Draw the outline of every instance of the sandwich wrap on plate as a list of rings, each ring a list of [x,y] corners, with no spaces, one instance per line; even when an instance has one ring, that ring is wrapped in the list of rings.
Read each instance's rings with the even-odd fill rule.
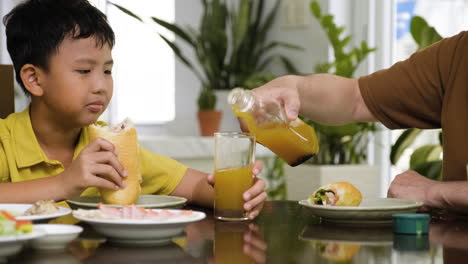
[[[357,206],[361,203],[362,199],[362,194],[355,186],[348,182],[337,182],[325,185],[317,189],[309,198],[309,202],[312,204],[322,205],[341,206]]]
[[[102,126],[98,124],[94,124],[89,127],[90,142],[99,137],[100,137],[105,139],[112,143],[118,151],[118,159],[128,174],[123,180],[127,185],[122,189],[115,190],[103,188],[98,188],[105,203],[124,205],[134,204],[137,200],[141,190],[140,184],[141,180],[139,153],[139,148],[136,130],[133,124],[127,119],[121,123],[113,127],[107,126]]]

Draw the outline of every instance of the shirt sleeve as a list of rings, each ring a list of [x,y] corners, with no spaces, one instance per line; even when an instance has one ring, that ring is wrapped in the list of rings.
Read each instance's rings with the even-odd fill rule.
[[[446,87],[452,73],[452,64],[457,48],[466,34],[462,32],[456,36],[442,40],[421,51],[415,53],[409,59],[397,63],[388,69],[379,71],[359,79],[359,85],[362,96],[366,105],[374,116],[387,127],[392,129],[413,127],[422,128],[440,128],[443,102]]]
[[[154,194],[167,195],[173,192],[187,171],[187,167],[176,161],[167,157],[158,155],[140,147],[140,156],[142,180],[143,180],[141,185],[142,189],[142,194]]]

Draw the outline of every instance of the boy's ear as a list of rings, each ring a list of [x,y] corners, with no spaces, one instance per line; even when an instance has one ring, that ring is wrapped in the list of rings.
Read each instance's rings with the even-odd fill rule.
[[[39,68],[31,64],[26,64],[21,68],[20,73],[21,79],[26,89],[27,90],[34,96],[42,96],[43,92],[41,85],[40,79],[42,72]]]

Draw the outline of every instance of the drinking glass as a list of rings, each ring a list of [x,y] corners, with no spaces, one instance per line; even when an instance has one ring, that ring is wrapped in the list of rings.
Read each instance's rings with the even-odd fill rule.
[[[232,132],[222,132],[214,134],[215,142],[214,168],[215,174],[215,191],[214,214],[216,219],[228,221],[237,221],[248,220],[247,213],[243,208],[244,202],[243,197],[243,193],[251,187],[253,183],[252,165],[255,159],[255,136],[244,133]]]

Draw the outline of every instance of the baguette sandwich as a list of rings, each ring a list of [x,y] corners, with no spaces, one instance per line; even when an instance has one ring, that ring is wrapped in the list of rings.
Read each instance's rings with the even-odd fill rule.
[[[103,188],[99,188],[103,201],[108,204],[114,204],[125,205],[134,204],[137,200],[141,190],[140,184],[141,182],[141,177],[137,136],[136,130],[133,124],[127,119],[118,125],[112,127],[108,126],[92,125],[89,128],[89,135],[91,141],[99,137],[107,140],[113,144],[118,151],[118,159],[128,174],[124,181],[126,184],[125,188],[117,190]]]
[[[325,185],[316,190],[309,198],[309,202],[312,204],[324,205],[339,206],[357,206],[361,203],[362,199],[362,194],[355,186],[348,182],[337,182]]]

